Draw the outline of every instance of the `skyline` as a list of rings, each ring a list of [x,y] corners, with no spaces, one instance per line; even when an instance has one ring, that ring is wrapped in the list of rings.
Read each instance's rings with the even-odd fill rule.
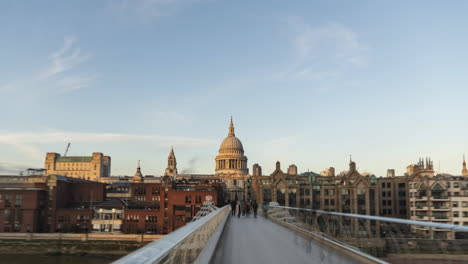
[[[236,2],[210,0],[188,1],[139,0],[68,3],[49,1],[50,5],[17,1],[0,3],[0,95],[0,125],[0,174],[11,173],[30,167],[43,167],[46,152],[64,153],[67,143],[71,141],[70,156],[90,155],[93,151],[112,156],[112,175],[133,175],[140,159],[143,174],[163,174],[171,144],[174,146],[180,172],[188,170],[193,173],[213,173],[219,145],[226,135],[230,116],[234,117],[237,135],[244,145],[249,170],[255,162],[262,166],[264,174],[273,173],[275,161],[280,160],[283,170],[290,164],[296,164],[300,172],[310,170],[318,173],[331,165],[339,172],[347,169],[350,154],[360,170],[384,176],[387,169],[395,169],[397,175],[402,175],[407,165],[414,163],[421,157],[431,156],[436,171],[440,160],[441,171],[459,176],[463,155],[467,152],[466,121],[468,91],[467,60],[468,36],[462,34],[468,23],[463,12],[468,4],[460,0],[443,6],[434,1],[395,2],[387,3],[333,1],[318,4],[299,0],[294,6],[280,1]]]

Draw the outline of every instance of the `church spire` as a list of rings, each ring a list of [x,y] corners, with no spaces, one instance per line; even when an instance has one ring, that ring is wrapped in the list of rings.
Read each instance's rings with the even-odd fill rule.
[[[142,173],[141,174],[140,160],[138,160],[138,165],[137,170],[133,178],[133,182],[142,182],[144,181]]]
[[[228,136],[232,136],[233,137],[235,136],[234,129],[233,120],[231,115],[230,127],[229,128],[229,132]]]
[[[463,158],[463,165],[462,172],[462,176],[468,176],[468,170],[466,166],[465,155],[464,153]]]
[[[169,154],[168,158],[168,162],[167,167],[165,171],[164,176],[169,176],[173,177],[177,175],[177,163],[176,158],[174,152],[173,146],[171,146],[170,154]]]

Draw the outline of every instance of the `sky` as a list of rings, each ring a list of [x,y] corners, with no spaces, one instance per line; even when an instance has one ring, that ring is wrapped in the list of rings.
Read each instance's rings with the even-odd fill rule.
[[[97,151],[112,157],[112,175],[134,175],[139,159],[145,176],[164,174],[170,147],[174,146],[179,172],[213,174],[220,142],[228,135],[229,117],[233,116],[237,136],[243,143],[249,167],[259,162],[265,175],[272,173],[277,159],[285,170],[289,164],[297,164],[299,172],[312,171],[319,172],[332,165],[339,172],[347,169],[351,154],[359,171],[383,176],[390,167],[402,176],[407,165],[417,162],[420,157],[432,157],[436,171],[460,175],[463,153],[468,153],[468,73],[467,1],[294,1],[266,0],[262,1],[190,0],[0,1],[0,174],[17,174],[26,168],[43,168],[46,152],[64,153],[70,141],[69,156],[85,156]]]

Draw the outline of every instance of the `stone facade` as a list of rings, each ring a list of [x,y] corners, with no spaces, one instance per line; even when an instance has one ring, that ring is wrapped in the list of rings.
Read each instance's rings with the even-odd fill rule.
[[[231,120],[228,135],[222,142],[220,147],[218,156],[215,159],[215,177],[220,178],[226,185],[226,195],[228,200],[243,199],[245,194],[244,189],[247,183],[247,179],[250,178],[248,169],[247,158],[244,154],[244,149],[242,143],[235,135],[233,122],[231,117]]]
[[[170,153],[168,157],[168,162],[167,167],[165,171],[164,176],[167,176],[174,177],[178,174],[177,167],[177,163],[173,148],[172,146],[171,149]]]
[[[47,153],[45,163],[45,176],[57,174],[58,175],[94,181],[99,181],[103,178],[110,177],[111,165],[111,158],[102,154],[102,153],[95,152],[90,156],[62,156],[57,153]]]
[[[426,159],[426,163],[421,159],[418,164],[413,165],[413,174],[408,176],[410,176],[409,183],[410,211],[412,220],[427,221],[449,224],[468,226],[468,178],[461,176],[454,176],[446,174],[441,174],[435,175],[431,159]],[[450,230],[435,228],[432,229],[423,227],[413,226],[411,230],[421,237],[444,239],[466,238],[463,233],[458,233]]]

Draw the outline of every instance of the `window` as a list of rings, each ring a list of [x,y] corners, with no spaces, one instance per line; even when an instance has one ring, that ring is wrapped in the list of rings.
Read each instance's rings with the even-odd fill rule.
[[[450,188],[450,182],[447,182],[447,188]]]
[[[453,188],[459,188],[459,183],[458,182],[454,182],[453,184]]]
[[[146,193],[146,189],[141,187],[138,187],[134,189],[135,193],[135,195],[145,195]]]
[[[185,198],[185,203],[191,203],[191,195],[186,195]]]
[[[462,207],[468,207],[468,202],[467,201],[463,201],[462,203]]]
[[[453,213],[453,217],[459,217],[459,212],[458,211],[454,211]]]
[[[329,192],[330,190],[330,195],[333,196],[335,195],[334,190],[335,189],[330,189]]]
[[[389,183],[391,182],[387,183],[387,188],[391,188],[391,183]]]
[[[10,194],[6,194],[5,197],[5,206],[7,206],[8,205],[9,207],[11,196]]]
[[[15,200],[15,206],[21,206],[22,202],[22,195],[16,195]]]
[[[388,193],[387,191],[387,196],[390,197],[391,197],[391,191],[389,191]]]
[[[200,195],[198,195],[194,198],[196,198],[196,203],[201,203],[202,199]]]
[[[458,207],[458,201],[453,201],[452,203],[452,207]]]
[[[463,212],[463,217],[468,217],[468,212]]]
[[[329,190],[327,189],[324,190],[326,196],[330,195],[329,194]]]

